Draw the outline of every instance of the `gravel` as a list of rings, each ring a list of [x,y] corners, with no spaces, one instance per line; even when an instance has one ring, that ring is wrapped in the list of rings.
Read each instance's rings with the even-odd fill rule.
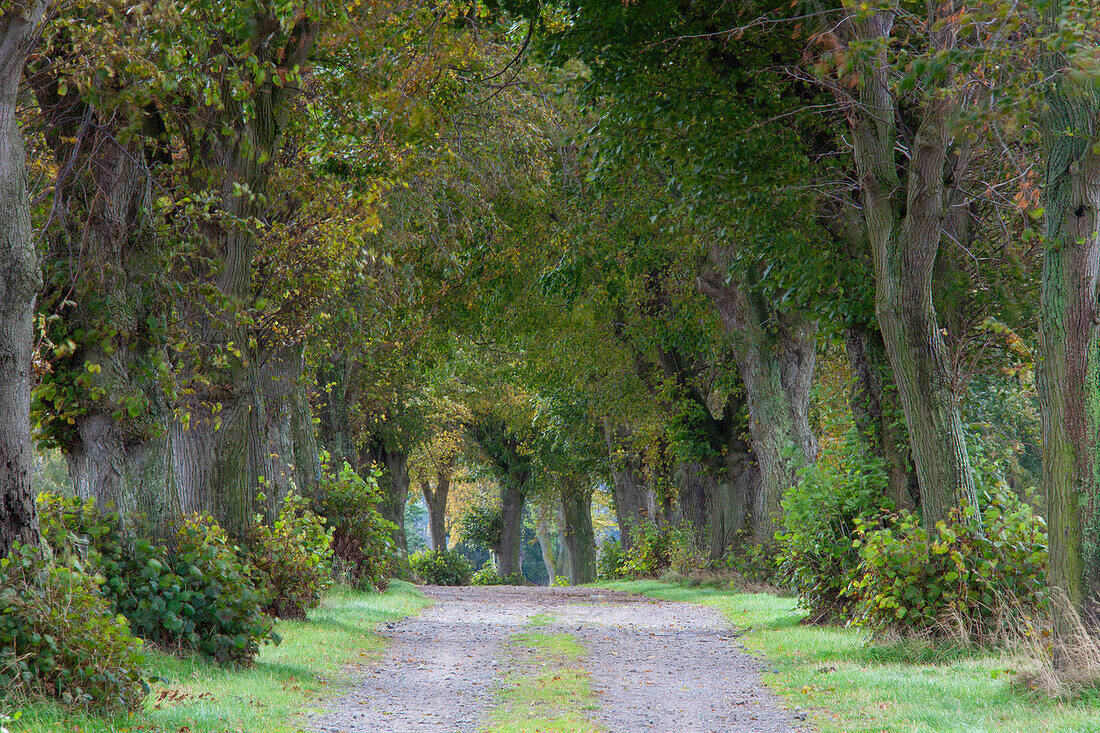
[[[308,720],[315,733],[439,732],[474,731],[494,702],[504,669],[503,644],[510,636],[523,630],[528,619],[539,614],[554,619],[548,629],[573,634],[589,651],[582,664],[590,672],[599,710],[588,713],[610,733],[641,731],[679,733],[742,731],[773,733],[799,730],[803,714],[786,710],[779,699],[760,683],[761,663],[740,649],[734,630],[712,609],[694,604],[667,602],[602,589],[501,587],[421,588],[435,603],[419,615],[378,629],[393,641],[380,661],[354,672],[351,692],[326,702],[326,710]]]

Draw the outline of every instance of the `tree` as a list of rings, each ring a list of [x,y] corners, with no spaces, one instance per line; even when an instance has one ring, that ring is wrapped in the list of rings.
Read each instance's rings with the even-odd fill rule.
[[[492,415],[475,413],[468,427],[469,435],[489,462],[493,474],[499,486],[501,514],[501,530],[496,545],[492,548],[497,560],[497,572],[502,578],[521,573],[521,551],[523,520],[527,496],[533,476],[532,460],[521,447],[520,438],[504,420]]]
[[[45,0],[28,3],[4,3],[0,17],[0,518],[0,556],[6,556],[13,543],[38,544],[38,528],[31,480],[33,459],[30,437],[31,352],[33,341],[33,318],[36,295],[41,282],[37,255],[32,237],[25,167],[25,150],[17,116],[23,65],[48,6]]]
[[[966,194],[961,185],[973,156],[971,141],[955,132],[967,109],[976,105],[975,92],[952,89],[958,71],[948,59],[952,51],[963,49],[953,15],[959,3],[947,3],[932,9],[925,44],[937,67],[936,76],[928,75],[929,85],[921,87],[911,121],[903,124],[897,115],[904,105],[893,82],[889,48],[900,9],[893,4],[872,8],[845,3],[843,27],[859,80],[855,97],[847,101],[864,221],[875,264],[876,314],[904,410],[919,484],[925,527],[949,518],[949,512],[963,502],[978,505],[959,405],[960,391],[949,366],[947,349],[933,302],[933,274],[943,238],[950,229],[952,209],[965,206]],[[914,131],[903,143],[912,153],[899,167],[895,150],[904,131]]]
[[[577,4],[570,23],[550,39],[558,63],[575,54],[592,67],[590,91],[607,105],[601,112],[598,174],[605,179],[627,179],[640,170],[661,183],[663,194],[649,215],[665,232],[694,254],[697,264],[692,278],[720,316],[745,390],[754,455],[760,466],[762,502],[754,502],[758,539],[770,543],[783,492],[794,482],[796,468],[816,458],[816,443],[808,421],[809,389],[813,374],[817,324],[803,302],[790,297],[811,258],[806,256],[821,237],[812,216],[814,200],[799,190],[814,170],[806,161],[802,126],[788,124],[809,94],[775,69],[801,52],[797,37],[764,31],[750,21],[760,7],[704,3],[687,9],[659,3],[638,7],[596,0]]]
[[[1100,548],[1095,539],[1100,529],[1100,485],[1097,478],[1100,467],[1100,393],[1097,380],[1100,367],[1100,344],[1098,288],[1100,277],[1100,98],[1093,75],[1079,71],[1084,60],[1096,52],[1095,25],[1089,26],[1081,42],[1066,36],[1075,23],[1089,23],[1090,17],[1072,3],[1052,0],[1041,4],[1045,49],[1041,60],[1046,92],[1042,118],[1045,175],[1043,201],[1045,219],[1037,385],[1042,409],[1043,481],[1047,503],[1050,551],[1050,584],[1063,592],[1070,605],[1079,612],[1100,590]],[[1059,620],[1055,628],[1066,632],[1065,621]]]
[[[157,533],[169,534],[182,510],[172,488],[168,436],[173,398],[167,349],[172,298],[165,273],[171,269],[171,245],[158,232],[163,231],[162,207],[154,206],[155,170],[171,163],[163,120],[151,98],[150,86],[134,78],[150,70],[141,42],[148,30],[141,15],[132,15],[116,4],[105,3],[94,10],[94,17],[71,10],[49,24],[42,50],[28,66],[28,81],[38,103],[37,120],[57,177],[48,191],[51,203],[47,220],[40,222],[47,245],[46,281],[41,302],[48,366],[33,394],[38,443],[62,450],[76,495],[117,507],[126,523],[141,515]],[[118,72],[105,76],[94,71],[108,67]]]

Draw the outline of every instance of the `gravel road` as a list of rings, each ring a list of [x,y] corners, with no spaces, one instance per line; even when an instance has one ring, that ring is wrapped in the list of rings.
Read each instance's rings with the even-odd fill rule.
[[[484,714],[492,707],[505,661],[503,643],[536,615],[551,616],[554,622],[546,629],[575,635],[589,652],[582,663],[590,672],[600,709],[589,714],[610,733],[782,732],[802,730],[794,717],[760,681],[761,663],[740,649],[733,629],[713,609],[693,604],[661,601],[607,590],[586,588],[503,587],[421,588],[435,603],[419,615],[379,628],[392,642],[381,660],[358,673],[350,692],[326,703],[325,712],[310,717],[309,724],[316,733],[391,733],[476,731]]]

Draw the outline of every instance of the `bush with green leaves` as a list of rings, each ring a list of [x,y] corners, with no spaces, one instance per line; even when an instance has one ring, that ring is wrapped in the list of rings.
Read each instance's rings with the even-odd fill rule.
[[[221,663],[230,663],[246,666],[251,664],[257,654],[261,643],[279,643],[280,637],[273,631],[274,621],[263,610],[270,601],[263,587],[257,584],[257,572],[242,557],[239,548],[231,543],[225,531],[208,515],[195,514],[185,518],[178,530],[175,557],[178,571],[194,592],[192,597],[193,619],[199,634],[198,649]]]
[[[138,708],[150,689],[144,676],[145,655],[141,641],[132,635],[126,619],[115,614],[109,601],[99,592],[100,579],[83,571],[79,564],[64,565],[53,560],[48,550],[16,545],[7,558],[0,559],[0,687],[6,694],[55,698],[72,707],[113,708],[131,710]]]
[[[671,565],[671,545],[669,533],[661,530],[650,519],[630,527],[631,545],[624,554],[621,565],[622,574],[633,578],[646,577],[657,577]]]
[[[250,560],[259,572],[268,600],[264,611],[278,618],[305,619],[307,611],[319,607],[324,593],[332,585],[332,530],[325,527],[324,519],[308,509],[307,499],[292,492],[285,498],[279,517],[269,526],[258,520],[249,534],[248,549]]]
[[[381,500],[381,492],[377,482],[378,473],[363,479],[345,460],[338,471],[334,470],[324,454],[322,477],[316,493],[315,510],[321,515],[332,532],[332,547],[338,572],[352,585],[360,590],[372,589],[381,591],[386,588],[397,553],[394,539],[395,525],[382,517],[377,508]]]
[[[885,527],[865,522],[857,523],[857,540],[860,558],[857,577],[846,590],[852,597],[855,622],[876,630],[897,629],[921,632],[961,634],[972,640],[988,640],[1020,614],[1034,617],[1048,602],[1046,575],[1048,562],[1045,524],[1027,505],[1007,493],[986,494],[982,513],[969,506],[956,510],[950,522],[939,521],[930,533],[921,526],[919,517],[903,511]]]
[[[477,571],[471,576],[469,584],[475,586],[489,586],[504,585],[505,581],[497,572],[490,561]]]
[[[201,637],[194,621],[193,592],[183,578],[175,572],[167,548],[140,537],[126,537],[118,513],[100,511],[93,500],[42,493],[37,497],[41,532],[57,556],[79,560],[86,558],[91,568],[106,579],[100,591],[111,603],[115,611],[127,618],[135,634],[167,648],[178,646],[198,647]]]
[[[475,549],[492,550],[499,545],[503,528],[503,515],[500,507],[482,506],[472,506],[464,512],[459,521],[461,538],[464,543]]]
[[[609,539],[600,546],[597,558],[597,578],[604,580],[620,579],[625,576],[622,567],[623,558],[621,544],[617,539]]]
[[[860,559],[858,550],[853,547],[857,521],[867,521],[895,507],[887,499],[887,477],[881,461],[868,455],[853,434],[839,454],[826,453],[811,466],[801,471],[798,482],[786,492],[783,501],[783,532],[779,535],[778,580],[799,593],[801,604],[809,610],[812,618],[829,621],[846,618],[848,602],[846,590],[856,577]]]
[[[720,572],[733,572],[748,580],[778,586],[784,586],[790,582],[780,576],[775,548],[753,540],[751,532],[743,530],[731,549],[713,566]]]
[[[251,664],[260,643],[277,642],[272,620],[263,611],[269,599],[254,568],[243,560],[239,549],[229,541],[224,531],[208,516],[189,516],[179,528],[173,552],[145,538],[127,536],[117,513],[99,511],[93,501],[41,493],[38,502],[40,523],[43,535],[58,556],[77,562],[86,557],[89,568],[105,578],[101,591],[116,612],[126,617],[135,634],[168,648],[179,647],[196,649],[222,663]]]
[[[499,575],[491,560],[471,576],[469,584],[476,586],[495,586],[508,585],[523,586],[531,584],[521,572],[515,572],[507,576],[503,576]]]
[[[471,569],[465,558],[460,553],[444,550],[423,550],[409,556],[409,562],[415,578],[422,583],[432,585],[461,586],[470,583]]]

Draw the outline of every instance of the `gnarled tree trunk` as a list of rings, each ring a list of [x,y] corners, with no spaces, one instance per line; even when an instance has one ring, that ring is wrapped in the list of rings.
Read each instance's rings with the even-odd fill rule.
[[[66,458],[76,495],[95,499],[101,507],[115,506],[125,525],[141,524],[143,531],[167,538],[182,510],[172,490],[167,428],[173,413],[161,381],[168,378],[168,360],[162,332],[156,327],[167,320],[167,293],[161,286],[166,265],[149,215],[152,184],[151,163],[157,159],[155,143],[124,137],[128,111],[98,108],[85,101],[74,87],[62,94],[62,82],[47,68],[33,73],[32,84],[44,124],[45,137],[60,173],[54,187],[53,223],[48,232],[50,277],[43,304],[71,332],[82,334],[74,354],[54,362],[52,378],[64,385],[79,384],[77,405],[70,400],[60,406],[73,426],[54,436]],[[144,108],[133,113],[152,126],[161,125],[157,112]],[[43,410],[49,410],[53,402],[43,399]]]
[[[926,527],[949,518],[951,510],[964,501],[976,506],[976,495],[959,407],[959,398],[933,303],[932,276],[952,197],[947,182],[961,179],[967,154],[954,158],[949,151],[958,135],[950,126],[959,95],[932,90],[919,118],[903,185],[895,153],[899,129],[886,56],[895,16],[893,10],[881,9],[871,13],[859,13],[850,25],[855,41],[876,44],[877,53],[864,64],[858,102],[849,112],[867,234],[875,260],[876,314],[905,415],[912,455],[921,491],[921,508]],[[950,20],[943,19],[938,43],[950,46],[952,30]],[[938,10],[947,13],[949,4]]]
[[[737,363],[747,398],[753,451],[760,469],[761,488],[753,514],[754,536],[762,544],[770,544],[779,528],[782,495],[795,482],[797,469],[817,459],[817,442],[809,423],[809,399],[816,358],[815,324],[799,314],[774,311],[759,295],[752,292],[750,278],[743,282],[712,269],[697,280],[702,292],[713,300],[727,330],[733,338]]]
[[[37,26],[42,20],[47,2],[32,2],[20,10],[9,9],[0,16],[0,557],[7,555],[13,543],[37,544],[39,540],[32,482],[33,458],[29,417],[31,352],[33,341],[32,321],[36,294],[41,284],[37,255],[32,239],[23,139],[17,122],[18,94],[23,65]]]
[[[1046,495],[1050,556],[1050,584],[1064,593],[1069,603],[1079,612],[1100,593],[1100,433],[1100,329],[1100,304],[1097,289],[1100,278],[1100,171],[1100,98],[1093,80],[1078,83],[1063,73],[1068,63],[1061,53],[1049,52],[1044,64],[1050,75],[1046,93],[1047,106],[1043,121],[1045,164],[1045,237],[1040,314],[1040,351],[1037,370],[1037,383],[1042,415],[1042,479]],[[1054,0],[1047,7],[1046,27],[1054,29],[1061,18],[1062,2]],[[1055,631],[1060,634],[1073,629],[1060,613],[1056,617]]]

